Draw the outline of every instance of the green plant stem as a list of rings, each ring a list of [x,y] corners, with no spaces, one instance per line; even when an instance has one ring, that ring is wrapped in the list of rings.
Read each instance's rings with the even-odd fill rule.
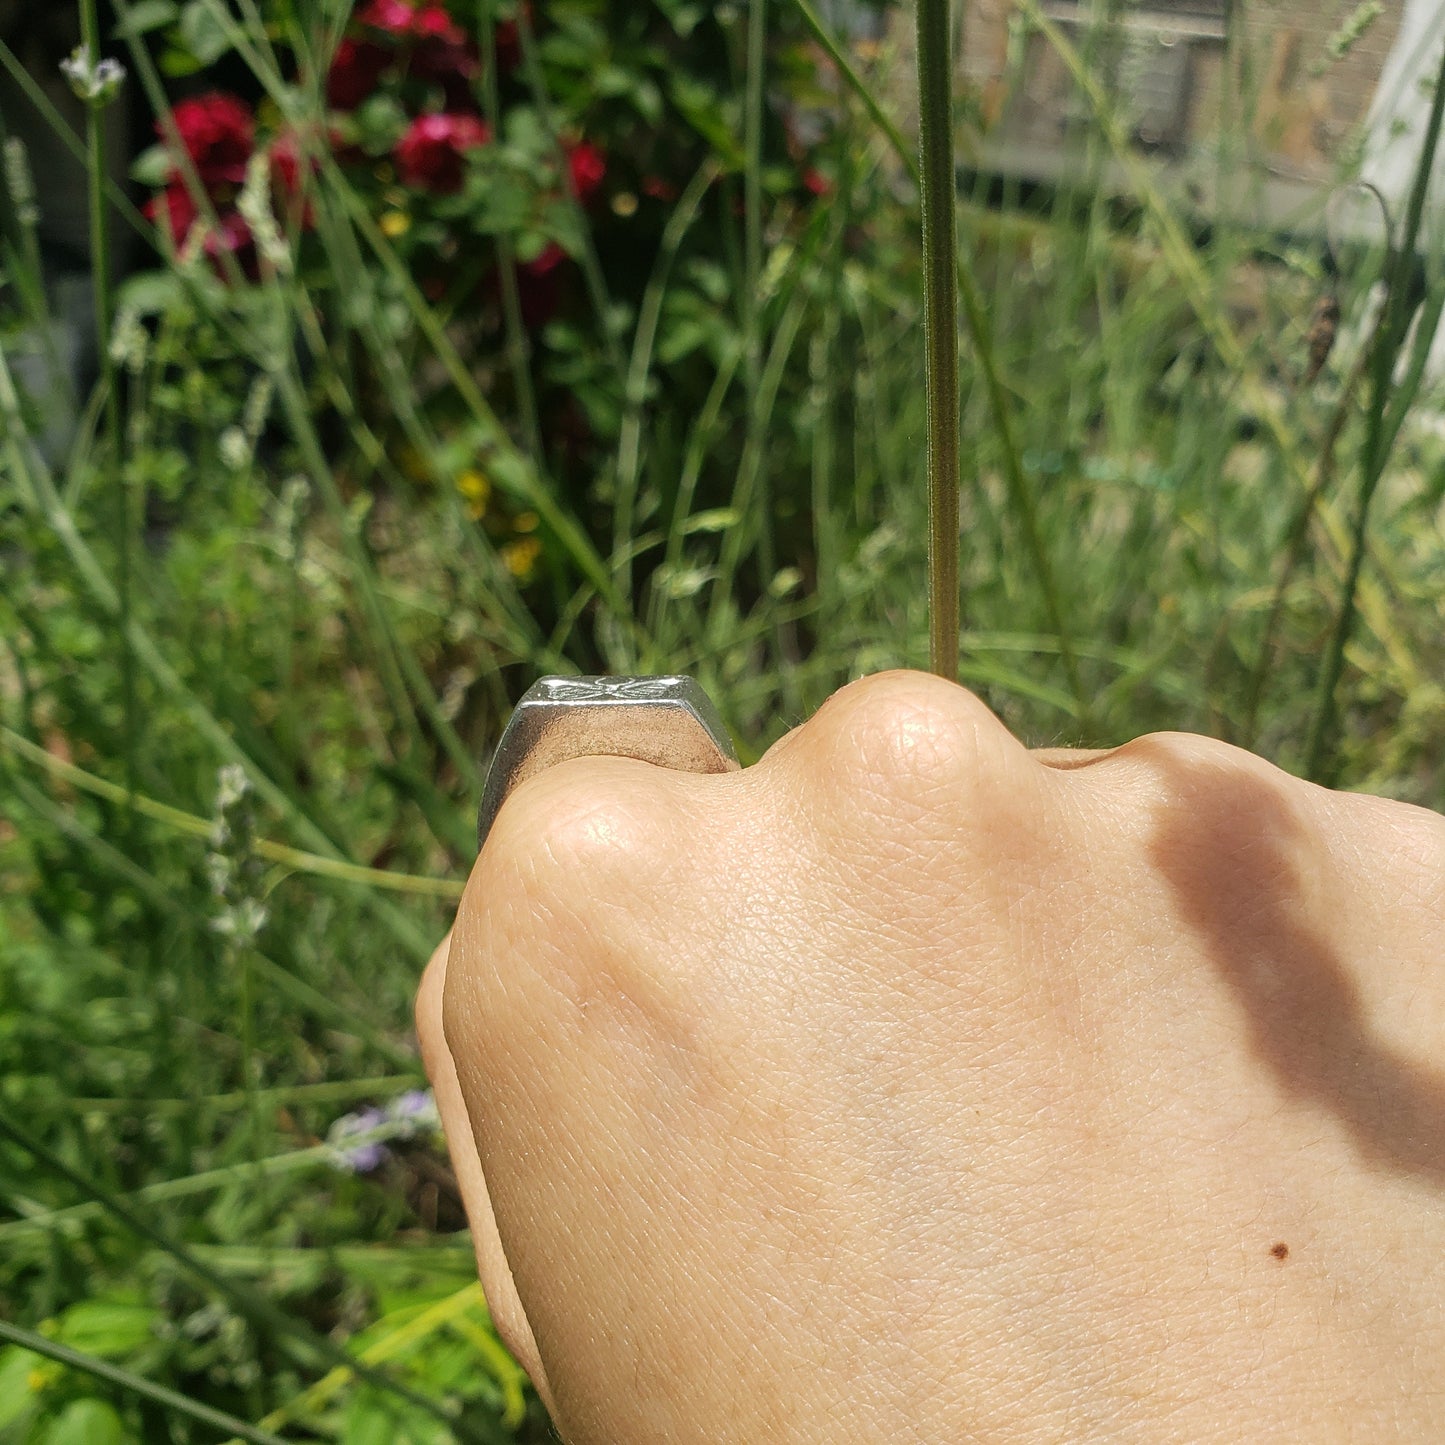
[[[514,249],[510,235],[498,234],[496,240],[498,261],[497,274],[500,286],[506,335],[506,354],[521,417],[523,433],[534,464],[539,470],[545,468],[539,417],[531,372],[531,343],[522,315]],[[499,136],[503,133],[496,56],[496,29],[490,0],[478,0],[475,27],[480,38],[483,70],[483,101],[486,117],[493,134]]]
[[[917,164],[899,127],[885,112],[854,65],[845,48],[826,25],[808,0],[790,0],[816,41],[820,44],[841,77],[860,99],[869,115],[888,141],[889,145],[904,163],[916,184],[919,177]]]
[[[951,54],[948,0],[917,0],[917,45],[920,119],[919,162],[922,219],[927,425],[929,654],[930,670],[951,681],[957,680],[959,660],[959,396],[958,376],[956,203],[951,114]]]
[[[0,1339],[111,1384],[190,1418],[225,1434],[259,1445],[288,1445],[282,1437],[224,1412],[212,1408],[96,1356],[81,1352],[22,1327],[0,1320]]]
[[[761,298],[758,293],[762,269],[762,205],[761,184],[766,46],[766,0],[749,0],[744,104],[745,108],[744,139],[746,160],[743,179],[744,199],[744,254],[743,319],[746,340],[745,375],[750,402],[756,399],[762,364]]]
[[[624,388],[624,409],[618,435],[614,510],[613,565],[620,594],[632,598],[632,569],[627,549],[632,540],[633,521],[643,453],[643,422],[657,331],[672,266],[685,235],[696,217],[704,195],[719,175],[715,162],[708,160],[700,166],[675,206],[662,235],[654,264],[640,306]]]
[[[1410,297],[1410,275],[1445,112],[1445,58],[1442,54],[1419,161],[1416,166],[1402,234],[1391,248],[1386,280],[1385,321],[1373,341],[1371,360],[1372,395],[1361,459],[1360,482],[1346,574],[1337,618],[1319,674],[1314,713],[1304,760],[1304,772],[1311,780],[1322,781],[1334,765],[1326,759],[1333,740],[1336,693],[1356,611],[1355,599],[1366,548],[1371,506],[1398,428],[1387,430],[1395,364],[1404,345],[1413,309]]]
[[[1337,446],[1379,333],[1378,323],[1369,341],[1359,355],[1344,384],[1321,441],[1314,480],[1298,504],[1286,530],[1283,548],[1285,559],[1272,590],[1260,647],[1248,682],[1241,725],[1240,743],[1247,748],[1253,745],[1266,681],[1275,662],[1276,638],[1288,589],[1303,559],[1312,520],[1320,500],[1334,479]]]
[[[117,368],[110,348],[113,317],[109,212],[106,196],[104,100],[93,97],[86,102],[87,181],[93,299],[98,368],[104,400],[105,463],[112,473],[119,621],[119,654],[122,688],[124,763],[127,790],[133,791],[136,779],[137,725],[135,662],[126,632],[133,604],[133,567],[130,508],[122,452]],[[90,66],[96,65],[101,57],[100,34],[96,0],[79,0],[82,43]]]
[[[331,878],[339,881],[450,900],[459,898],[464,888],[462,882],[370,868],[339,858],[327,857],[260,838],[254,844],[255,853],[292,871]],[[52,754],[7,727],[0,725],[0,746],[71,785],[117,804],[125,799],[125,790]],[[210,838],[213,822],[138,793],[132,797],[136,811],[180,832],[202,838]]]

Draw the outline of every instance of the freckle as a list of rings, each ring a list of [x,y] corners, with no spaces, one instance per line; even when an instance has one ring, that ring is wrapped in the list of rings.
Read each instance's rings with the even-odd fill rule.
[[[1288,1258],[1289,1252],[1289,1247],[1286,1243],[1281,1241],[1274,1244],[1270,1250],[1270,1254],[1276,1259],[1282,1261]]]

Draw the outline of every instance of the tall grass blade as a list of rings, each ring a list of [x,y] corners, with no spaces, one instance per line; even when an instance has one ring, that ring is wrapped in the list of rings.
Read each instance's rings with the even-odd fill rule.
[[[0,1320],[0,1339],[106,1382],[178,1413],[227,1435],[259,1445],[289,1445],[281,1436],[201,1403],[94,1355],[81,1352],[22,1327]]]
[[[1372,396],[1360,466],[1360,482],[1347,569],[1336,620],[1319,674],[1314,713],[1304,760],[1305,775],[1322,782],[1335,765],[1326,758],[1332,743],[1336,709],[1336,694],[1356,610],[1356,594],[1366,548],[1371,506],[1389,454],[1389,445],[1399,428],[1388,429],[1395,366],[1405,344],[1411,317],[1419,302],[1411,295],[1411,274],[1445,111],[1445,56],[1442,52],[1420,157],[1415,170],[1402,234],[1393,243],[1387,269],[1384,324],[1375,335],[1371,357]]]
[[[949,680],[957,680],[959,656],[959,386],[958,379],[956,202],[951,109],[951,50],[948,0],[917,0],[917,32],[920,126],[919,144],[923,250],[927,420],[929,651],[930,670]]]

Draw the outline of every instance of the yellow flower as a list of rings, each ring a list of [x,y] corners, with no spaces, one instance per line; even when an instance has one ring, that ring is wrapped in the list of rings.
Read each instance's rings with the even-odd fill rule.
[[[539,515],[533,511],[527,511],[519,514],[513,519],[513,530],[520,534],[530,533],[536,530],[539,524]]]
[[[499,551],[505,565],[514,576],[524,581],[529,578],[542,551],[542,544],[536,537],[529,536],[516,539],[504,545]]]
[[[467,501],[469,513],[474,520],[480,519],[486,512],[491,490],[491,485],[487,477],[477,469],[467,469],[457,477],[456,486],[459,493]]]
[[[411,218],[404,212],[397,210],[391,210],[382,214],[379,220],[379,226],[384,235],[391,239],[396,239],[402,236],[409,230],[411,223]]]

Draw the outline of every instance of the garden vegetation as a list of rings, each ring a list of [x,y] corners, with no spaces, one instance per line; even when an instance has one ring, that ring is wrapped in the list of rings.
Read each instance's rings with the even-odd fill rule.
[[[690,672],[706,686],[749,761],[851,676],[929,660],[922,267],[907,77],[887,10],[862,40],[801,0],[115,0],[113,28],[82,0],[83,45],[66,67],[88,120],[77,133],[8,49],[0,62],[36,117],[88,164],[94,255],[128,232],[143,239],[147,263],[124,278],[95,268],[98,372],[57,444],[40,378],[54,324],[27,146],[5,138],[9,210],[0,243],[0,1414],[0,1442],[217,1441],[543,1441],[546,1421],[491,1329],[411,1032],[411,995],[473,860],[480,779],[512,701],[545,672]],[[1430,351],[1445,294],[1429,187],[1440,118],[1422,136],[1416,188],[1374,247],[1330,245],[1325,198],[1288,238],[1184,215],[1127,147],[1125,119],[1059,26],[1024,0],[1017,9],[1079,76],[1088,116],[1086,165],[1047,195],[967,184],[957,212],[960,676],[1031,744],[1103,744],[1161,727],[1210,731],[1329,783],[1445,805],[1445,453]],[[155,134],[122,187],[101,162],[119,87],[149,107]],[[964,93],[951,120],[966,164],[984,112]],[[1103,183],[1121,165],[1132,183],[1122,202]]]

